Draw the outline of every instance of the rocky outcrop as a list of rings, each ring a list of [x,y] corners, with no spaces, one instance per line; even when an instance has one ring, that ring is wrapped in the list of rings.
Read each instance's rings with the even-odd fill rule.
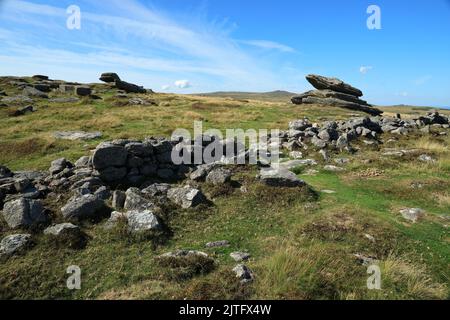
[[[121,80],[119,76],[115,73],[109,72],[107,73],[102,73],[99,79],[100,80],[107,83],[114,83],[115,81],[119,81]]]
[[[146,89],[141,86],[139,86],[135,84],[130,83],[120,80],[115,80],[115,85],[117,89],[122,90],[128,93],[145,93],[147,92]]]
[[[382,114],[382,111],[372,107],[365,100],[359,99],[363,95],[362,91],[336,78],[329,78],[317,75],[309,75],[305,77],[317,90],[309,91],[292,98],[292,103],[297,104],[316,104],[349,109],[364,112],[374,116]]]
[[[307,81],[311,83],[315,88],[320,90],[324,90],[328,89],[333,91],[340,92],[354,96],[360,97],[364,94],[360,90],[346,83],[339,79],[335,78],[331,78],[313,74],[311,74],[306,76]]]

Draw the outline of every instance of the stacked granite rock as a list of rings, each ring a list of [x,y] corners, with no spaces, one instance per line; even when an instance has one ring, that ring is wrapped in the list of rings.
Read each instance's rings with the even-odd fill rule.
[[[382,114],[382,111],[372,107],[367,101],[360,99],[363,95],[362,91],[336,78],[330,78],[318,75],[311,74],[306,76],[307,81],[313,85],[317,90],[308,91],[298,96],[293,97],[291,101],[295,104],[314,104],[338,107],[365,112],[374,116]]]
[[[141,86],[134,84],[121,80],[117,73],[108,72],[106,73],[101,74],[100,80],[106,83],[114,83],[115,87],[120,90],[122,90],[128,93],[146,93],[147,91],[146,89]]]

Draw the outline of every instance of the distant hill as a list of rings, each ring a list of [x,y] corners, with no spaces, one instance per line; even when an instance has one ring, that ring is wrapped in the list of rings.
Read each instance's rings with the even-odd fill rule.
[[[266,92],[221,92],[203,93],[195,94],[196,96],[215,97],[226,98],[230,98],[238,100],[256,100],[272,102],[289,102],[292,97],[296,95],[296,93],[286,91],[276,90],[278,91]]]

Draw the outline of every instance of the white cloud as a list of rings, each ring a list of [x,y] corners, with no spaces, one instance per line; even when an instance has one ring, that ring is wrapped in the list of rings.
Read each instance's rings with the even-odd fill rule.
[[[252,46],[258,47],[263,49],[276,50],[283,52],[295,52],[295,49],[286,45],[278,43],[273,41],[263,40],[240,40],[239,43],[241,43]]]
[[[187,80],[178,80],[174,82],[174,84],[177,88],[184,89],[191,87],[191,85],[189,81]]]
[[[359,68],[359,72],[362,74],[367,74],[368,72],[369,71],[373,69],[373,67],[371,66],[362,66]]]
[[[397,95],[403,97],[407,97],[409,95],[408,92],[404,91],[402,92],[397,93]]]
[[[163,85],[162,88],[163,91],[165,91],[169,89],[170,89],[171,86],[169,85]]]

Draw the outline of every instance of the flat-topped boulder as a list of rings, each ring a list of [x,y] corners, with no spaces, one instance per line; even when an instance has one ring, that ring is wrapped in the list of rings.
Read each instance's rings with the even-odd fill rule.
[[[339,79],[322,76],[313,74],[310,74],[306,76],[307,81],[317,89],[322,90],[327,89],[348,94],[359,97],[363,95],[362,91],[346,83]]]
[[[58,131],[53,134],[53,136],[57,139],[70,140],[74,141],[75,140],[89,140],[96,139],[102,137],[102,133],[100,132],[94,132],[74,131]]]
[[[121,80],[117,73],[109,72],[105,73],[102,73],[99,79],[100,80],[107,83],[114,83],[115,81],[119,81]]]
[[[359,98],[363,95],[362,91],[336,78],[330,78],[312,74],[305,77],[317,90],[312,90],[296,96],[291,99],[292,103],[297,105],[304,104],[314,104],[328,106],[337,107],[364,112],[374,116],[382,115],[382,111],[373,107],[364,100]]]
[[[259,175],[260,180],[264,183],[269,186],[278,187],[300,187],[306,185],[304,181],[300,179],[292,172],[284,168],[278,168],[271,167],[267,168],[261,168]]]
[[[122,90],[128,93],[145,93],[147,92],[146,89],[141,86],[120,80],[115,80],[115,85],[117,89]]]

